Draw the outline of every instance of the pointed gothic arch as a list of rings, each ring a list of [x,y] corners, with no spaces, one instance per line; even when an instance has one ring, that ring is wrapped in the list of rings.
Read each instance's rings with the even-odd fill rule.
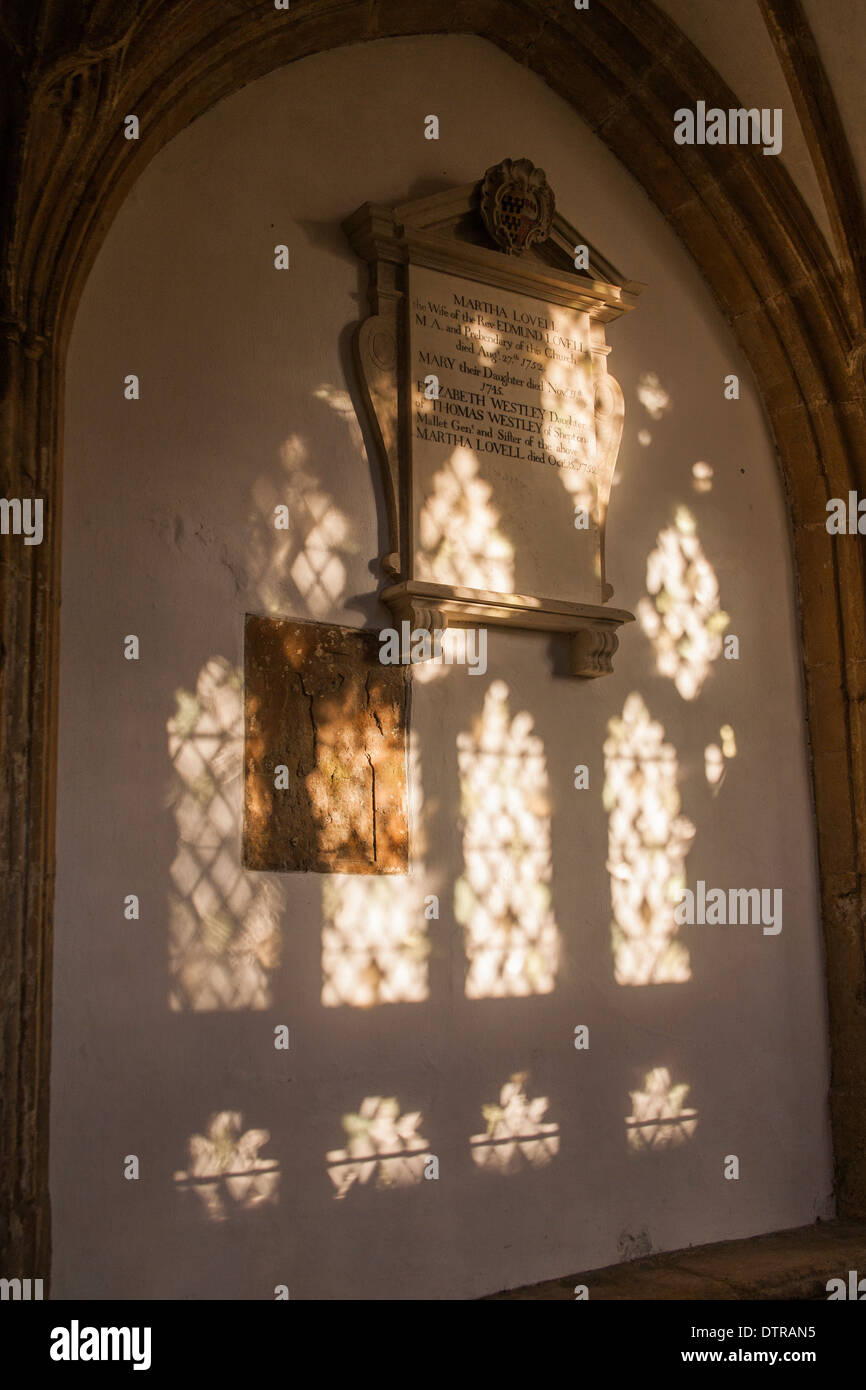
[[[866,1216],[866,967],[862,924],[866,827],[866,614],[862,547],[858,537],[829,537],[824,524],[826,499],[866,487],[866,456],[863,216],[844,136],[799,0],[760,0],[815,159],[838,245],[833,254],[783,166],[751,147],[688,147],[672,143],[672,113],[681,106],[739,104],[713,68],[651,0],[594,0],[591,24],[566,0],[417,0],[411,5],[384,0],[294,0],[288,12],[255,0],[112,0],[93,0],[82,23],[72,23],[63,0],[44,0],[34,26],[31,0],[10,4],[0,43],[7,131],[0,166],[6,212],[0,235],[9,267],[1,288],[0,398],[6,494],[46,498],[44,544],[8,550],[0,576],[0,716],[5,752],[1,790],[4,937],[0,961],[5,1065],[0,1133],[0,1222],[3,1268],[42,1272],[49,1264],[48,1117],[61,526],[62,412],[67,345],[79,297],[109,225],[144,167],[174,135],[224,97],[280,66],[331,48],[385,37],[460,32],[484,38],[539,75],[605,143],[641,184],[690,250],[749,359],[776,443],[788,503],[798,586],[822,893],[832,1057],[831,1109],[840,1216]],[[140,119],[140,139],[124,140],[123,121],[130,112]]]

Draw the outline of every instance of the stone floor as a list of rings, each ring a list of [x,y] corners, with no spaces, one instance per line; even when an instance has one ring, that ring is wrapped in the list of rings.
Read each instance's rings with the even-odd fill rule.
[[[573,1302],[575,1285],[585,1283],[593,1300],[825,1300],[827,1280],[838,1277],[847,1280],[849,1270],[859,1271],[859,1277],[866,1277],[866,1223],[820,1222],[815,1225],[744,1239],[691,1247],[497,1293],[488,1298]]]

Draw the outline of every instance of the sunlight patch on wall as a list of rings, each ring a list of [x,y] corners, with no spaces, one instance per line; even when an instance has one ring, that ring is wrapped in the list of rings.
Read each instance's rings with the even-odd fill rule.
[[[429,684],[449,675],[454,666],[461,666],[471,659],[476,660],[479,648],[471,644],[475,641],[470,630],[460,627],[449,627],[444,629],[438,629],[441,635],[438,641],[440,656],[438,660],[415,660],[411,666],[411,678],[413,685]]]
[[[473,1162],[482,1169],[510,1175],[531,1168],[545,1167],[559,1152],[560,1139],[558,1125],[543,1119],[550,1105],[547,1097],[528,1098],[525,1089],[530,1073],[516,1073],[501,1088],[499,1102],[482,1105],[482,1115],[486,1124],[486,1132],[470,1137],[470,1143]]]
[[[268,1130],[244,1130],[241,1112],[224,1111],[211,1115],[206,1135],[192,1135],[189,1140],[189,1170],[174,1173],[174,1182],[182,1189],[193,1191],[204,1206],[208,1219],[215,1222],[224,1221],[234,1213],[276,1202],[278,1196],[279,1174],[277,1161],[259,1157],[259,1150],[270,1141]]]
[[[194,693],[183,689],[176,691],[177,711],[167,724],[168,750],[175,774],[167,803],[173,808],[177,829],[177,850],[170,870],[173,887],[169,894],[169,932],[170,1006],[173,1010],[266,1009],[272,1004],[270,978],[280,961],[280,919],[285,895],[277,883],[247,874],[239,864],[237,842],[241,811],[243,738],[242,672],[223,657],[212,657],[201,669]]]
[[[598,524],[601,520],[597,484],[593,474],[573,465],[576,457],[593,463],[595,450],[575,443],[576,436],[580,434],[580,426],[571,425],[563,426],[562,434],[555,424],[546,424],[543,438],[545,453],[557,458],[562,466],[555,472],[564,489],[570,496],[572,512],[584,511]],[[544,371],[545,393],[541,398],[546,409],[557,411],[582,422],[588,438],[595,438],[596,428],[593,418],[592,404],[580,393],[575,401],[575,367],[570,363],[566,364],[550,359]],[[574,330],[568,326],[572,316],[566,315],[560,330],[567,338]],[[560,328],[559,317],[552,305],[547,308]],[[588,388],[591,398],[592,386],[589,382]],[[584,458],[587,451],[590,459]]]
[[[713,795],[717,794],[724,781],[727,768],[727,761],[736,756],[736,742],[732,726],[726,724],[721,727],[720,732],[721,746],[714,744],[707,745],[705,749],[705,774],[707,782],[713,787]]]
[[[251,492],[256,509],[250,534],[248,557],[252,585],[264,609],[270,613],[294,612],[317,619],[328,618],[340,604],[345,593],[347,577],[346,560],[357,551],[354,527],[331,493],[324,489],[308,460],[308,449],[298,434],[288,437],[280,451],[282,477],[259,476]],[[275,524],[275,507],[288,507],[288,528],[279,529]]]
[[[408,877],[331,876],[322,883],[322,1004],[329,1007],[348,1006],[365,1008],[380,1004],[424,1001],[429,993],[430,922],[435,919],[429,896],[435,893],[435,883],[425,871],[426,813],[418,736],[410,730],[407,757],[407,777],[412,799],[412,863]]]
[[[697,461],[692,468],[693,481],[692,485],[695,491],[700,494],[708,493],[712,490],[714,470],[711,465],[703,461]]]
[[[472,734],[457,735],[463,835],[464,872],[455,885],[455,916],[464,929],[468,968],[465,991],[469,999],[544,994],[553,991],[560,953],[560,938],[551,905],[550,797],[543,740],[532,732],[534,719],[525,711],[510,717],[507,685],[501,680],[492,682]]]
[[[698,1110],[685,1108],[684,1102],[691,1086],[685,1084],[672,1084],[668,1068],[653,1068],[645,1076],[642,1090],[630,1092],[632,1114],[625,1118],[628,1147],[636,1152],[680,1146],[694,1135],[698,1122]]]
[[[420,1111],[401,1114],[398,1099],[374,1096],[364,1098],[358,1113],[344,1114],[341,1123],[346,1135],[346,1148],[326,1153],[329,1176],[335,1188],[335,1200],[343,1199],[355,1184],[366,1185],[372,1181],[377,1189],[384,1190],[415,1185],[422,1180],[426,1158],[430,1151],[429,1142],[417,1133],[422,1117]]]
[[[445,465],[434,474],[432,493],[425,500],[419,517],[419,550],[417,562],[417,578],[426,581],[482,589],[511,592],[514,584],[513,545],[499,530],[500,513],[490,503],[493,488],[478,475],[478,460],[469,448],[457,447]]]
[[[322,1004],[328,1006],[348,1005],[363,1008],[379,1004],[422,1001],[428,997],[428,958],[431,950],[424,913],[422,885],[407,879],[346,877],[332,877],[323,884],[322,974]]]
[[[324,402],[344,424],[359,458],[365,457],[365,447],[363,434],[358,421],[356,410],[349,392],[342,388],[324,382],[313,393],[315,398]]]
[[[686,507],[678,506],[673,526],[664,529],[657,537],[657,546],[648,557],[646,583],[650,597],[641,597],[637,610],[641,626],[654,646],[658,672],[672,679],[680,695],[688,701],[699,695],[713,662],[721,655],[723,644],[722,635],[729,622],[729,616],[721,610],[718,580],[697,536],[695,519]]]
[[[604,806],[609,815],[609,844],[607,868],[610,875],[613,918],[611,933],[617,984],[638,985],[687,981],[691,975],[688,949],[676,940],[674,912],[686,883],[685,862],[696,827],[682,815],[678,782],[678,757],[673,746],[664,742],[664,726],[652,719],[641,695],[633,691],[625,702],[622,717],[610,719],[604,748],[605,766]]]
[[[637,395],[641,404],[654,421],[661,420],[665,414],[672,408],[672,401],[668,392],[664,387],[656,373],[648,371],[642,373],[639,379],[637,389]]]

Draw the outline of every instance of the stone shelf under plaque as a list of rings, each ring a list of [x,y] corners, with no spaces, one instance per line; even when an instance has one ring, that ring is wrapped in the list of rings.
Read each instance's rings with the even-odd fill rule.
[[[612,673],[612,659],[618,647],[617,629],[634,618],[625,610],[551,600],[541,600],[527,595],[509,594],[441,585],[419,581],[406,581],[384,589],[381,596],[398,621],[409,620],[413,629],[442,630],[458,625],[486,626],[490,625],[570,635],[570,675],[584,677],[595,677]]]

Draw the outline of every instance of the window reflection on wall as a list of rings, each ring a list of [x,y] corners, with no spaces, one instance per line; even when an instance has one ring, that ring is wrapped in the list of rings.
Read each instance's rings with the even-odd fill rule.
[[[242,672],[223,657],[213,657],[200,670],[195,692],[180,689],[176,692],[177,712],[167,723],[168,749],[174,773],[169,798],[177,826],[177,850],[170,870],[169,917],[170,1007],[175,1010],[264,1009],[272,1003],[270,980],[280,958],[280,921],[284,892],[275,881],[245,872],[238,861],[238,828],[241,816],[243,736]]]
[[[357,1183],[362,1186],[372,1183],[375,1188],[383,1190],[414,1185],[422,1180],[426,1159],[430,1152],[430,1145],[418,1132],[422,1118],[420,1112],[401,1113],[398,1099],[373,1096],[364,1099],[357,1113],[343,1115],[342,1126],[346,1136],[346,1147],[326,1153],[329,1176],[335,1188],[335,1199],[343,1199]]]
[[[516,1073],[502,1086],[498,1101],[482,1105],[482,1114],[486,1124],[486,1132],[470,1137],[472,1160],[479,1168],[504,1174],[513,1174],[528,1168],[545,1167],[558,1153],[560,1141],[558,1124],[543,1120],[550,1103],[546,1097],[528,1098],[525,1088],[529,1073]]]
[[[710,744],[706,746],[704,755],[706,780],[713,789],[713,796],[717,794],[723,784],[726,774],[728,761],[735,757],[737,750],[733,727],[727,724],[720,727],[720,744]]]
[[[439,915],[429,896],[437,893],[438,879],[426,869],[426,809],[417,733],[410,729],[408,737],[408,785],[410,798],[412,856],[409,874],[401,877],[332,875],[322,881],[322,1004],[329,1007],[348,1005],[365,1009],[379,1004],[422,1001],[428,998],[432,924]]]
[[[492,487],[479,476],[478,462],[470,448],[457,447],[444,466],[434,475],[432,492],[425,500],[419,517],[419,551],[417,569],[418,579],[451,585],[510,592],[514,585],[513,545],[499,529],[500,514],[491,504]]]
[[[307,445],[298,434],[287,437],[280,450],[281,472],[260,474],[252,489],[253,510],[244,559],[249,571],[250,588],[259,604],[269,613],[292,613],[317,619],[328,619],[340,603],[346,590],[348,558],[357,552],[356,529],[331,492],[325,488],[309,460]],[[276,527],[276,507],[288,508],[288,526]]]
[[[622,716],[608,721],[608,737],[604,745],[605,769],[604,806],[609,815],[608,869],[610,876],[613,919],[611,930],[616,982],[623,985],[681,982],[691,978],[688,949],[676,940],[675,906],[685,886],[685,862],[696,827],[681,813],[676,749],[664,741],[664,726],[652,719],[640,694],[632,692],[626,700]]]
[[[673,1085],[668,1068],[660,1067],[651,1070],[644,1078],[643,1089],[630,1093],[632,1112],[625,1120],[628,1146],[634,1152],[680,1146],[692,1137],[698,1125],[698,1111],[685,1107],[685,1101],[691,1086],[681,1083]]]
[[[671,679],[682,698],[692,700],[698,696],[714,662],[722,653],[724,632],[729,623],[729,616],[721,610],[718,580],[698,538],[696,521],[687,507],[678,506],[673,524],[658,535],[656,549],[648,556],[646,581],[649,596],[640,600],[637,611],[639,620],[655,651],[657,670]]]
[[[554,987],[560,952],[560,939],[551,904],[550,798],[546,759],[541,738],[533,732],[533,718],[526,712],[510,715],[508,685],[494,680],[486,694],[482,712],[471,734],[459,734],[457,742],[461,794],[464,870],[455,887],[455,916],[464,929],[468,968],[465,991],[470,999],[550,993]]]
[[[189,1169],[174,1173],[174,1180],[178,1187],[192,1192],[202,1204],[209,1221],[223,1222],[236,1212],[248,1210],[277,1201],[279,1182],[278,1166],[276,1160],[260,1157],[259,1150],[269,1142],[270,1136],[267,1130],[252,1129],[244,1130],[242,1113],[225,1110],[211,1115],[205,1135],[192,1135],[189,1140]]]
[[[430,950],[421,883],[405,878],[333,876],[323,883],[322,968],[323,972],[322,1003],[327,1006],[350,1005],[363,1008],[378,1004],[423,1001],[428,995],[428,961]]]

